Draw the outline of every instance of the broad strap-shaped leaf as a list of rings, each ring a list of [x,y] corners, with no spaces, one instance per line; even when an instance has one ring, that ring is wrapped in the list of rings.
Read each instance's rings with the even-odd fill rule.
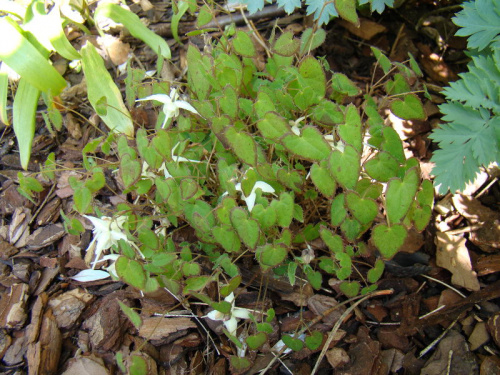
[[[92,44],[88,42],[81,50],[82,58],[82,65],[87,84],[88,98],[93,107],[111,131],[124,134],[132,138],[134,133],[134,128],[130,114],[124,104],[120,91],[114,82],[111,76],[105,67],[104,62]]]
[[[137,15],[128,10],[110,2],[102,2],[97,8],[94,13],[94,18],[103,17],[108,17],[114,21],[122,24],[127,28],[131,35],[141,40],[145,43],[156,53],[166,59],[170,59],[171,55],[170,49],[166,41],[161,37],[146,27],[141,21]]]
[[[48,50],[46,57],[22,34],[23,32],[18,25],[13,22],[9,17],[0,17],[0,35],[2,35],[2,41],[0,44],[0,60],[4,61],[7,65],[33,86],[40,91],[51,91],[52,95],[58,95],[67,85],[66,81],[48,61]]]
[[[13,108],[13,126],[19,148],[21,166],[25,169],[27,169],[31,154],[32,148],[32,143],[35,132],[35,126],[36,112],[40,91],[29,83],[23,76],[20,80],[14,99]]]

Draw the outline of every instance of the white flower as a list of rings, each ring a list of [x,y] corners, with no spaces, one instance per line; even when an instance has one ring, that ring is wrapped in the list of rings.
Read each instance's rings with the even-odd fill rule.
[[[209,319],[214,320],[221,320],[228,331],[232,335],[236,334],[238,319],[250,319],[250,310],[244,308],[240,308],[235,306],[235,298],[233,293],[230,293],[224,300],[232,305],[229,314],[225,314],[217,310],[213,310],[206,315]]]
[[[304,120],[306,117],[303,116],[294,121],[295,122],[290,121],[291,129],[294,134],[298,136],[302,135],[301,134],[301,130],[299,126],[300,122]]]
[[[261,189],[263,193],[274,193],[275,191],[273,187],[265,182],[261,181],[257,181],[254,185],[249,196],[245,196],[241,187],[241,183],[237,183],[235,186],[236,190],[241,192],[242,199],[245,201],[250,212],[251,212],[255,204],[256,196],[256,191],[257,189]]]
[[[171,95],[161,94],[155,94],[138,100],[136,101],[154,100],[158,101],[164,104],[163,107],[163,111],[165,115],[165,119],[161,127],[164,128],[164,127],[169,119],[177,117],[181,108],[187,110],[191,112],[200,115],[195,108],[187,102],[182,100],[178,100],[179,96],[176,88],[172,88],[170,94]]]
[[[94,226],[93,232],[94,238],[90,244],[86,251],[89,251],[95,243],[95,248],[94,252],[95,256],[92,265],[92,269],[94,269],[96,264],[99,260],[103,251],[118,243],[119,240],[123,240],[127,241],[127,235],[123,232],[122,227],[127,218],[126,216],[119,216],[115,219],[105,216],[98,218],[85,215],[83,216],[91,221]]]

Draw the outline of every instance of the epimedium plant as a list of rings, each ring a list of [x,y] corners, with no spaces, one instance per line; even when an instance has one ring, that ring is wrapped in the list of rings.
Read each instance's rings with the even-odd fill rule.
[[[76,211],[103,219],[107,223],[94,232],[103,238],[95,241],[100,248],[92,259],[94,265],[103,260],[111,261],[113,268],[108,273],[141,290],[152,291],[162,286],[182,299],[188,296],[198,298],[216,310],[212,317],[228,322],[224,333],[243,351],[243,339],[251,350],[258,350],[272,330],[273,311],[247,314],[236,306],[233,293],[242,283],[240,268],[247,266],[243,259],[253,257],[264,272],[285,276],[293,286],[299,276],[305,278],[314,289],[321,289],[325,277],[341,279],[340,290],[348,297],[373,291],[384,270],[384,260],[391,259],[403,246],[409,230],[422,231],[430,220],[433,201],[433,186],[429,180],[421,180],[418,160],[405,157],[401,140],[393,128],[385,125],[381,113],[387,109],[403,119],[423,119],[425,114],[419,98],[418,67],[411,55],[408,64],[392,63],[377,48],[373,50],[383,74],[363,97],[357,86],[343,74],[330,72],[325,60],[311,56],[310,51],[322,44],[324,31],[307,29],[300,40],[288,32],[272,36],[264,64],[258,64],[256,49],[249,33],[230,27],[202,52],[192,45],[187,48],[188,75],[185,88],[172,86],[150,97],[139,97],[144,71],[130,67],[126,90],[128,101],[134,96],[140,106],[154,105],[160,112],[155,129],[138,128],[133,140],[114,134],[94,140],[84,148],[84,165],[88,172],[87,179],[71,179]],[[134,204],[122,203],[116,207],[114,224],[92,205],[93,198],[106,184],[104,165],[98,162],[100,153],[117,158],[117,162],[109,165]],[[175,244],[171,233],[186,227],[190,227],[198,239],[196,243]],[[242,319],[252,318],[255,327],[246,339],[237,338],[235,324]],[[211,282],[218,282],[221,301],[214,301],[202,293]],[[322,335],[311,333],[303,338],[310,349],[321,343]],[[289,348],[301,349],[301,339],[284,335],[283,340]],[[243,368],[250,364],[235,356],[233,366]],[[98,259],[104,248],[110,248],[114,255]],[[67,220],[70,230],[82,229],[81,224]],[[359,107],[348,100],[355,97],[363,100]],[[376,260],[370,264],[363,259],[374,255]],[[211,274],[202,271],[208,264],[213,268]],[[375,99],[375,91],[384,93],[381,99]],[[310,246],[316,240],[325,246]]]

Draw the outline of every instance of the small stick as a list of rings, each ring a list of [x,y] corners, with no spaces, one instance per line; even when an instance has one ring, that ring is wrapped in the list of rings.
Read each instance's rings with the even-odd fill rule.
[[[458,316],[439,336],[424,349],[420,352],[419,357],[420,358],[421,358],[425,355],[437,345],[445,336],[457,322],[459,318]]]
[[[391,290],[384,290],[380,291],[376,291],[365,296],[357,301],[344,312],[334,326],[328,337],[314,367],[310,375],[314,375],[318,369],[318,368],[328,349],[330,344],[333,340],[338,330],[346,317],[350,315],[359,304],[372,297],[383,295],[391,294],[394,292]]]

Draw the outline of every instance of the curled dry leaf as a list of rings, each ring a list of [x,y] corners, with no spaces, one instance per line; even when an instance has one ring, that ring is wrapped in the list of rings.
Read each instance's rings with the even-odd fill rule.
[[[436,261],[437,265],[446,269],[452,273],[451,283],[457,286],[463,287],[469,290],[478,291],[480,288],[476,272],[473,271],[469,254],[466,244],[466,239],[460,236],[437,232],[436,235],[436,243],[437,247],[436,254]]]
[[[104,365],[104,361],[100,358],[93,355],[86,357],[81,357],[75,358],[70,360],[67,369],[61,375],[108,375],[109,373]]]

